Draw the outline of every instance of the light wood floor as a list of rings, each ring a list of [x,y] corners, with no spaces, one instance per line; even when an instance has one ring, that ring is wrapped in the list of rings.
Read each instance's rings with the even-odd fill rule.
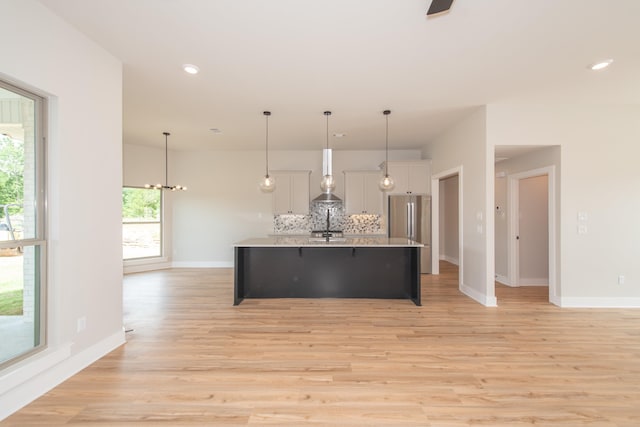
[[[407,300],[245,300],[239,307],[232,306],[232,270],[179,269],[129,275],[125,279],[125,318],[129,342],[4,421],[0,426],[59,425],[119,426],[130,425],[250,425],[475,426],[516,426],[533,424],[547,426],[640,426],[640,309],[561,309],[547,303],[546,288],[497,288],[499,308],[486,308],[457,292],[457,269],[443,262],[441,276],[422,276],[423,307],[417,307]]]

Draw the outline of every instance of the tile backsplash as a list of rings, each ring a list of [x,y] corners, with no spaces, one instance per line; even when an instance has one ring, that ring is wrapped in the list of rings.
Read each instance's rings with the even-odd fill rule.
[[[330,230],[341,230],[346,234],[385,234],[383,219],[381,215],[360,214],[356,215],[346,215],[343,203],[313,202],[310,206],[310,213],[307,215],[283,214],[274,216],[274,233],[279,234],[307,234],[314,230],[325,230],[327,227],[327,211],[329,215]]]

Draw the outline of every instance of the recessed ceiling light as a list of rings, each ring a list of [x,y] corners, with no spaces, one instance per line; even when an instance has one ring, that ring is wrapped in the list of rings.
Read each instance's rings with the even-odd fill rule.
[[[608,59],[590,65],[589,68],[592,70],[601,70],[609,66],[613,61],[612,59]]]
[[[218,128],[211,128],[210,131],[211,131],[215,134],[221,134],[222,132],[222,130]]]
[[[199,67],[196,66],[191,64],[184,64],[183,66],[183,70],[188,73],[191,74],[197,74],[199,71]]]

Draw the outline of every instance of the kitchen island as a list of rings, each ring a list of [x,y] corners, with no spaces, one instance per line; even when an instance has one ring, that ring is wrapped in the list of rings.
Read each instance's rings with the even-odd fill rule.
[[[235,244],[234,305],[238,305],[246,298],[365,298],[410,299],[417,305],[421,305],[420,288],[420,250],[423,245],[409,239],[380,237],[352,237],[327,239],[302,236],[273,236],[245,240]]]

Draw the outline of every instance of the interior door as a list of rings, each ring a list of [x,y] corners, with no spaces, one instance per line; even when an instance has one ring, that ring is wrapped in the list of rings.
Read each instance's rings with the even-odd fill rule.
[[[548,285],[549,276],[548,207],[548,175],[543,175],[520,179],[518,193],[518,216],[516,241],[517,255],[517,281],[519,286],[542,285]]]

